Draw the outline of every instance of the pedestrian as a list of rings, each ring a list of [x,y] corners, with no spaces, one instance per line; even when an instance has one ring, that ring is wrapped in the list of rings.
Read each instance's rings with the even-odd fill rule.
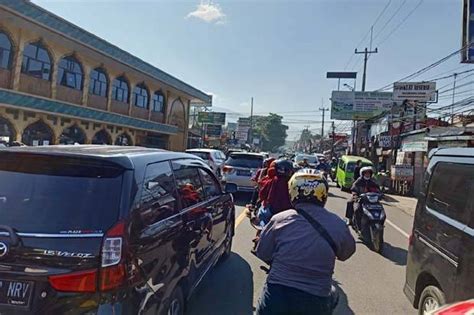
[[[286,210],[274,215],[262,231],[255,255],[270,265],[270,270],[257,307],[257,315],[292,314],[306,315],[315,314],[322,315],[331,314],[334,306],[333,299],[331,295],[332,281],[336,258],[343,261],[352,256],[355,251],[355,241],[344,221],[324,208],[328,195],[328,184],[319,172],[311,169],[304,169],[294,174],[289,182],[289,193],[293,209]]]
[[[355,182],[360,176],[360,171],[362,167],[362,162],[361,160],[357,160],[356,163],[355,170],[354,168],[353,182]]]

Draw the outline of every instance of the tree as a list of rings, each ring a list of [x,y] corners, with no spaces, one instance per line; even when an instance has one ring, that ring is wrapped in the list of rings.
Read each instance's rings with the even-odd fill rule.
[[[284,146],[287,135],[286,130],[287,132],[288,127],[282,123],[283,116],[271,113],[267,116],[260,116],[254,117],[254,128],[253,137],[255,138],[260,137],[261,141],[261,148],[265,151],[276,151],[279,147]]]

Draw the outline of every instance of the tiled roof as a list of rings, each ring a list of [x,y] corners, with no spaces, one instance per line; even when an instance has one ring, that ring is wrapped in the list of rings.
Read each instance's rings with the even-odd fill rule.
[[[0,103],[19,107],[28,110],[39,110],[47,112],[87,120],[91,120],[105,123],[145,130],[168,134],[176,134],[179,129],[175,126],[169,125],[135,118],[109,112],[106,112],[94,109],[61,102],[19,93],[9,90],[0,89]]]
[[[164,83],[197,99],[210,104],[212,100],[211,96],[195,88],[133,55],[87,31],[26,0],[0,0],[0,5],[4,6],[35,21],[40,24],[53,29],[101,52],[117,60],[149,75]]]

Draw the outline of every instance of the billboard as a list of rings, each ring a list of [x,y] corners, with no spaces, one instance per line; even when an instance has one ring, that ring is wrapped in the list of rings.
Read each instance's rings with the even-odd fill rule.
[[[206,127],[206,135],[211,138],[218,138],[221,136],[222,130],[222,125],[218,124],[207,124]]]
[[[462,58],[461,62],[468,63],[474,63],[474,0],[463,0],[463,9],[462,32],[462,41],[461,58]]]
[[[406,100],[412,101],[425,102],[436,102],[437,100],[436,82],[395,82],[393,88],[393,100],[397,102],[402,102]]]
[[[331,119],[346,120],[365,120],[380,114],[385,111],[390,110],[393,104],[392,96],[393,96],[392,92],[365,92],[343,91],[333,91],[331,99]]]
[[[198,115],[198,122],[200,123],[211,124],[224,125],[225,123],[226,114],[225,113],[217,112],[199,112]]]

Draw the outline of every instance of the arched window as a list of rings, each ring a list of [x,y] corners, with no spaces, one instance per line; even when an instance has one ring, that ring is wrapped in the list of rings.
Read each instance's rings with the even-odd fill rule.
[[[90,74],[90,78],[89,93],[92,94],[104,97],[107,97],[108,83],[107,76],[104,70],[100,68],[95,68],[97,69],[92,70]]]
[[[65,128],[60,136],[59,143],[62,144],[72,145],[77,143],[78,144],[85,144],[86,138],[86,136],[82,129],[77,126],[78,125],[73,125],[73,126]]]
[[[116,137],[115,145],[127,146],[131,146],[132,145],[132,141],[130,137],[127,133],[123,133]]]
[[[11,42],[9,38],[5,33],[1,32],[0,33],[0,68],[9,69],[11,64],[12,46]]]
[[[82,90],[82,86],[83,74],[82,68],[77,59],[72,56],[68,56],[63,58],[59,61],[58,68],[58,84],[71,88],[78,90]]]
[[[22,73],[35,77],[46,80],[51,80],[51,59],[49,54],[45,48],[41,44],[40,42],[28,44],[24,49],[22,65]]]
[[[110,134],[106,131],[102,129],[95,134],[92,140],[92,144],[104,145],[108,145],[112,144],[112,140]]]
[[[121,102],[128,103],[129,98],[129,88],[127,80],[122,76],[122,77],[115,78],[112,84],[112,99],[116,100]]]
[[[138,107],[144,108],[148,108],[148,103],[149,95],[146,86],[143,84],[139,84],[135,86],[134,91],[134,105]]]
[[[157,112],[164,112],[164,97],[162,93],[158,91],[153,94],[153,98],[152,103],[153,101],[152,107],[152,111]]]
[[[15,141],[15,135],[16,137],[15,131],[12,124],[6,119],[0,116],[0,147],[2,146],[1,144],[9,144],[14,141]]]
[[[47,145],[53,144],[53,132],[47,124],[42,121],[38,121],[31,124],[23,131],[22,138],[23,143],[30,146]]]

